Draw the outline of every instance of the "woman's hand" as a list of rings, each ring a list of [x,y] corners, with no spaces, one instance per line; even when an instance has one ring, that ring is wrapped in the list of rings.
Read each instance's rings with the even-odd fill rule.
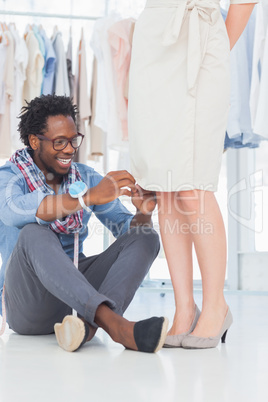
[[[145,215],[150,214],[152,213],[156,206],[156,196],[155,192],[145,190],[138,185],[136,185],[134,190],[132,192],[132,201],[133,205],[137,208],[138,211]]]

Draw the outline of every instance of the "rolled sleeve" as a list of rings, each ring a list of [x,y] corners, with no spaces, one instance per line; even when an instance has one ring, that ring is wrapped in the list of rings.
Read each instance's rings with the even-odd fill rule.
[[[123,234],[129,229],[133,216],[124,206],[118,199],[113,202],[101,205],[94,205],[93,211],[98,219],[111,231],[113,235],[117,238]]]
[[[40,225],[47,225],[47,226],[54,222],[55,221],[45,221],[41,219],[36,216],[35,219],[36,217],[36,222]]]
[[[17,170],[7,164],[0,169],[0,220],[6,225],[21,228],[27,224],[36,222],[36,213],[40,204],[48,194],[42,192],[38,190],[36,190],[30,193],[28,186],[24,178],[18,168]],[[49,221],[44,223],[49,224]]]
[[[131,222],[133,218],[133,214],[123,205],[119,199],[112,201],[112,202],[100,205],[94,205],[90,207],[96,216],[101,222],[105,226],[109,229],[116,238],[125,233],[129,228]],[[88,167],[87,166],[85,170],[85,165],[76,164],[79,166],[79,170],[83,179],[87,184],[89,188],[97,186],[103,178],[102,176],[93,169]]]

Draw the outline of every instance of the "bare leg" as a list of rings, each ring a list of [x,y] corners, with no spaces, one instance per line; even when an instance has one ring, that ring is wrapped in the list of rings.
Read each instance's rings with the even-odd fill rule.
[[[192,334],[201,337],[216,336],[220,329],[227,311],[227,305],[223,295],[226,267],[226,236],[222,216],[213,192],[196,190],[195,191],[180,192],[180,199],[188,220],[190,227],[196,227],[192,232],[192,236],[198,260],[202,278],[203,294],[203,299],[202,312],[196,327]]]
[[[164,192],[157,194],[158,202],[158,209],[160,229],[163,244],[174,290],[175,303],[176,307],[173,324],[169,331],[168,335],[180,334],[186,332],[190,327],[194,317],[194,311],[195,303],[193,297],[193,278],[192,255],[192,237],[190,232],[186,230],[185,224],[188,225],[187,216],[182,213],[180,204],[175,192]]]
[[[128,348],[134,350],[138,350],[137,346],[134,339],[134,331],[133,333],[135,323],[127,320],[121,316],[112,311],[109,307],[103,304],[98,307],[96,312],[95,319],[96,324],[107,332],[115,342],[119,343]]]

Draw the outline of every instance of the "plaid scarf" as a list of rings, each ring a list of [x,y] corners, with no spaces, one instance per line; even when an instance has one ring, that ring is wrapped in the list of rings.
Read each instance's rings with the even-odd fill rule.
[[[25,148],[17,151],[11,156],[10,161],[16,165],[20,170],[24,177],[28,185],[30,192],[37,190],[45,193],[55,195],[54,191],[50,188],[40,176],[39,174],[40,172],[34,162],[29,152],[29,148]],[[57,233],[63,233],[67,234],[79,232],[82,227],[83,209],[73,214],[69,215],[63,220],[58,219],[53,222],[49,225],[50,229]],[[76,164],[72,164],[70,169],[68,175],[63,176],[63,193],[68,193],[71,184],[77,181],[81,181],[82,179]]]

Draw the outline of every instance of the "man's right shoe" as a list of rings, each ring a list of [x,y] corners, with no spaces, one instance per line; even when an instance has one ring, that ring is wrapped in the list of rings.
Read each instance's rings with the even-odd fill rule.
[[[138,351],[150,353],[155,353],[161,349],[164,343],[166,336],[168,328],[168,319],[165,317],[153,317],[148,319],[136,322],[134,326],[134,336],[135,342],[138,348]]]

